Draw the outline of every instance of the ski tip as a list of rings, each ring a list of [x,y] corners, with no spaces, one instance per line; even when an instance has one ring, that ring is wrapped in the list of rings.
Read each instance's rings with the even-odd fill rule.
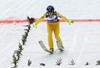
[[[37,42],[40,43],[40,41]]]
[[[57,43],[59,42],[57,41],[56,41]]]
[[[57,42],[57,43],[61,41],[59,40],[55,42]]]
[[[38,41],[39,43],[43,41],[40,41],[42,40]]]

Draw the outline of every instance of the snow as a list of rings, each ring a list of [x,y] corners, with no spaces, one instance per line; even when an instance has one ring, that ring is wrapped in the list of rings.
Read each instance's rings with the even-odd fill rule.
[[[56,45],[56,41],[53,34],[54,46],[54,47],[56,51],[57,52],[52,55],[51,55],[42,50],[38,43],[39,40],[43,40],[43,41],[48,49],[49,47],[48,48],[47,35],[47,27],[45,22],[41,22],[38,26],[37,29],[32,27],[29,33],[29,35],[27,39],[26,45],[23,46],[24,50],[22,51],[22,55],[20,60],[17,65],[18,65],[18,68],[44,68],[42,67],[49,68],[91,68],[100,68],[99,64],[98,66],[96,65],[97,63],[96,61],[100,60],[100,41],[99,43],[100,37],[100,23],[98,22],[74,22],[73,24],[69,25],[65,22],[61,22],[60,25],[60,36],[63,42],[65,49],[66,50],[62,53],[59,52]],[[51,4],[52,5],[54,5],[55,9],[63,15],[69,19],[99,19],[100,17],[99,13],[100,9],[99,10],[100,5],[99,2],[100,0],[92,0],[90,1],[84,0],[43,0],[5,0],[0,0],[0,20],[5,19],[6,19],[9,17],[16,17],[21,18],[25,20],[28,15],[35,18],[38,18],[45,13],[46,9],[47,6]],[[26,32],[23,30],[27,28],[23,26],[28,24],[26,23],[20,23],[16,24],[15,22],[11,24],[8,24],[0,23],[0,68],[10,68],[14,66],[14,64],[12,64],[13,60],[12,56],[13,56],[14,51],[18,49],[19,41],[21,44],[22,35]],[[56,61],[60,58],[62,59],[62,64],[59,66],[56,65]],[[27,65],[29,58],[32,62],[31,66],[29,66]],[[75,61],[75,65],[68,65],[70,64],[72,59]],[[40,66],[40,63],[44,63],[47,65],[45,66]],[[87,61],[89,64],[90,65],[86,66],[85,65]]]

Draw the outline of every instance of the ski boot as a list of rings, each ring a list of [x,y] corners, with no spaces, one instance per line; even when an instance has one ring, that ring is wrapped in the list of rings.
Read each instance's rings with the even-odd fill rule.
[[[62,52],[64,51],[64,47],[62,47],[59,49],[61,53]]]
[[[49,50],[51,55],[52,53],[53,55],[54,50],[55,49],[51,48]]]

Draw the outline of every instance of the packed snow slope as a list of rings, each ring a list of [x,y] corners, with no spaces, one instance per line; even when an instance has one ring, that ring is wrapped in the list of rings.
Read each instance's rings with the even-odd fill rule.
[[[54,35],[53,36],[54,42],[54,46],[56,53],[55,53],[52,55],[51,55],[44,51],[42,49],[38,43],[39,40],[42,40],[45,44],[48,49],[47,29],[46,22],[42,22],[38,25],[37,29],[32,27],[29,33],[26,44],[23,46],[24,50],[22,51],[22,55],[19,62],[17,63],[18,67],[19,68],[42,68],[42,66],[40,66],[40,63],[44,63],[46,65],[45,68],[67,68],[100,68],[100,66],[98,65],[96,65],[98,60],[100,60],[100,37],[100,22],[75,22],[69,26],[67,22],[60,23],[60,36],[63,42],[63,44],[65,49],[66,50],[62,53],[61,54],[57,48],[56,41]],[[87,1],[89,0],[0,0],[0,20],[9,19],[26,19],[28,15],[29,16],[32,17],[37,18],[41,17],[46,11],[46,7],[49,5],[53,5],[54,6],[56,11],[57,11],[69,19],[100,19],[100,14],[99,16],[100,8],[99,10],[100,4],[100,0],[93,0]],[[13,56],[14,51],[18,49],[18,45],[20,41],[21,44],[22,35],[24,34],[24,29],[27,28],[23,26],[28,24],[27,22],[16,24],[16,22],[15,22],[11,24],[8,24],[0,23],[0,68],[10,68],[14,66],[13,61],[12,54]],[[56,65],[56,63],[59,58],[63,59],[62,60],[62,64],[59,66]],[[29,58],[32,62],[32,63],[29,67],[28,64],[27,66]],[[75,63],[75,65],[70,65],[72,60],[73,59]],[[88,64],[90,65],[85,66],[86,62],[90,63]]]

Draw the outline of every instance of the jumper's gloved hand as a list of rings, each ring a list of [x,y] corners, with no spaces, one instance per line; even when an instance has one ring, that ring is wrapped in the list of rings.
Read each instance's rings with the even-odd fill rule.
[[[73,20],[69,20],[68,23],[71,24],[69,23],[74,23],[74,21]]]
[[[37,28],[37,26],[34,22],[33,25],[33,27]]]

